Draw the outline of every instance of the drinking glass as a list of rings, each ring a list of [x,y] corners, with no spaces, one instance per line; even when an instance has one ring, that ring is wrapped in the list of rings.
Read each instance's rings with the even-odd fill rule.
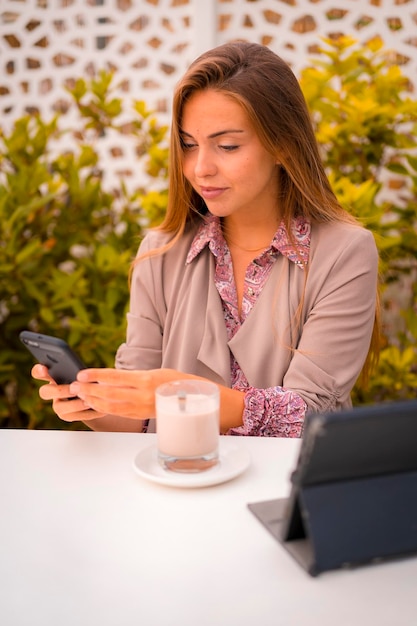
[[[161,384],[156,390],[156,423],[158,458],[159,462],[165,469],[178,472],[199,472],[209,469],[218,463],[219,433],[219,407],[220,399],[218,386],[212,382],[188,379]]]

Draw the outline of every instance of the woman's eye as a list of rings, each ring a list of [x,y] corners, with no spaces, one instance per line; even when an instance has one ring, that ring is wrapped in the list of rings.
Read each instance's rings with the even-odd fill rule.
[[[196,141],[190,137],[184,135],[180,135],[180,139],[181,147],[184,150],[189,150],[197,146]]]
[[[221,145],[220,148],[225,151],[227,152],[231,152],[238,149],[240,147],[237,145]]]
[[[194,143],[182,141],[181,144],[183,150],[186,151],[190,150],[196,147],[196,144]]]

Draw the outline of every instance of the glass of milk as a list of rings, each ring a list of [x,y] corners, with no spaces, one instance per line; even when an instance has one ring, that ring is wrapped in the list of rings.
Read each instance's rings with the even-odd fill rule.
[[[165,469],[178,472],[199,472],[209,469],[218,463],[219,431],[220,427],[219,418],[219,407],[220,399],[218,386],[212,382],[189,379],[171,382],[160,385],[156,390],[156,423],[158,458],[159,462]]]

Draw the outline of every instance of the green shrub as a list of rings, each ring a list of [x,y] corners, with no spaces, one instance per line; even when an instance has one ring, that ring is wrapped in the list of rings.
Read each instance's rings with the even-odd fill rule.
[[[138,157],[151,177],[164,181],[166,177],[165,127],[159,126],[142,101],[133,103],[131,121],[121,124],[122,101],[112,96],[112,74],[103,73],[89,84],[78,80],[71,91],[73,106],[79,109],[79,122],[76,128],[66,129],[64,113],[45,123],[38,115],[17,119],[10,134],[0,133],[0,425],[4,427],[69,428],[55,416],[49,404],[38,399],[38,386],[29,374],[34,360],[18,340],[19,332],[25,328],[66,338],[88,366],[113,366],[115,352],[125,335],[125,317],[128,300],[128,270],[143,233],[143,225],[149,222],[143,203],[152,211],[152,200],[147,200],[147,192],[140,187],[129,193],[122,179],[117,189],[105,192],[98,148],[100,138],[110,131],[122,135],[128,131],[134,138]],[[76,149],[53,156],[58,138],[69,131],[76,139]]]
[[[341,37],[336,40],[327,40],[311,67],[306,68],[301,74],[301,85],[310,108],[327,170],[334,189],[341,203],[373,231],[381,257],[380,269],[382,286],[383,326],[384,335],[380,363],[367,388],[355,387],[353,398],[356,403],[410,398],[415,397],[417,386],[417,289],[416,284],[417,260],[417,101],[410,97],[410,85],[398,66],[392,63],[392,53],[384,48],[381,39],[375,39],[360,47],[350,37]]]
[[[0,427],[72,428],[55,417],[50,406],[38,398],[37,385],[29,375],[34,360],[18,340],[19,332],[26,328],[66,338],[89,366],[113,366],[115,350],[125,337],[125,315],[128,302],[128,269],[146,225],[158,224],[165,211],[167,195],[167,128],[159,125],[143,102],[133,102],[128,122],[123,114],[123,102],[112,95],[113,74],[103,73],[89,83],[79,79],[70,91],[74,108],[78,110],[78,125],[74,128],[65,127],[65,113],[47,122],[36,115],[18,119],[10,133],[0,133]],[[414,397],[417,386],[417,155],[417,102],[410,98],[407,81],[377,39],[359,48],[353,39],[328,40],[300,78],[311,111],[329,176],[340,201],[373,231],[381,256],[382,297],[384,314],[384,342],[379,367],[366,389],[354,387],[354,403],[361,403]],[[137,162],[155,183],[129,191],[121,178],[119,187],[108,192],[103,183],[103,166],[98,149],[100,138],[110,132],[135,138]],[[57,138],[69,132],[76,140],[76,149],[54,155]],[[400,189],[392,193],[393,183]]]

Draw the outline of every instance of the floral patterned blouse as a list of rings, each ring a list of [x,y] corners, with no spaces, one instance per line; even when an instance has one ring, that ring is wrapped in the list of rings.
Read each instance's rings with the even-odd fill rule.
[[[293,220],[292,233],[297,243],[297,248],[290,242],[286,228],[281,224],[275,234],[269,247],[260,253],[247,267],[245,281],[241,315],[238,314],[238,304],[230,251],[223,236],[220,219],[209,214],[200,227],[192,243],[186,262],[190,263],[207,245],[215,259],[216,266],[215,275],[215,284],[222,301],[228,340],[232,338],[249,315],[267,280],[276,259],[280,254],[285,255],[291,261],[303,268],[309,257],[310,241],[310,224],[300,217]],[[249,385],[244,373],[231,352],[230,355],[232,388],[245,392],[244,402],[243,425],[229,430],[228,435],[294,437],[301,437],[307,404],[297,393],[279,386],[265,389],[254,388]]]

